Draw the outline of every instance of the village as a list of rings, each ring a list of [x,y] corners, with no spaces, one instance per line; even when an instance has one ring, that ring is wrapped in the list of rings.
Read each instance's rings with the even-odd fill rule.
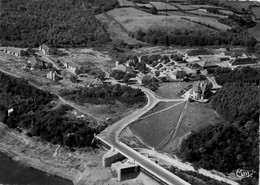
[[[233,69],[243,66],[259,66],[259,62],[255,56],[247,54],[244,49],[234,49],[230,50],[222,48],[213,51],[209,49],[199,49],[173,50],[165,54],[154,54],[133,55],[126,61],[115,61],[113,69],[98,69],[92,74],[85,66],[81,66],[77,61],[64,60],[59,58],[58,51],[57,49],[53,49],[44,44],[35,49],[22,49],[11,47],[5,47],[0,49],[0,51],[12,55],[18,59],[23,58],[26,62],[19,67],[24,71],[42,71],[46,78],[52,81],[58,81],[65,85],[70,84],[74,87],[78,86],[83,87],[96,87],[101,86],[105,83],[109,83],[118,82],[126,84],[134,84],[147,87],[152,90],[156,90],[160,83],[189,82],[194,82],[192,86],[191,84],[179,91],[178,96],[188,98],[192,101],[208,102],[212,94],[214,94],[221,86],[217,85],[214,79],[214,74],[210,74],[214,68],[221,67]]]

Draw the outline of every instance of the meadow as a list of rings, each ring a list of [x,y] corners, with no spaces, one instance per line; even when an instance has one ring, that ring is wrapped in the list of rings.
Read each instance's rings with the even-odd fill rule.
[[[158,9],[156,10],[166,10],[164,9],[171,10],[177,10],[177,8],[176,7],[171,5],[171,4],[160,2],[150,2],[150,4],[156,8]]]
[[[172,108],[151,116],[144,119],[140,119],[130,125],[129,127],[135,135],[136,135],[145,143],[152,147],[156,147],[173,129],[175,129],[177,122],[185,104],[186,103],[182,103]]]
[[[187,18],[197,22],[199,22],[210,25],[222,31],[226,31],[227,30],[232,28],[228,26],[219,22],[214,18],[198,17],[187,17]]]
[[[159,96],[163,97],[164,98],[170,98],[168,99],[177,98],[182,98],[176,94],[179,93],[183,88],[188,86],[189,85],[194,83],[192,82],[174,82],[172,83],[161,83],[159,88],[160,89],[156,90],[156,94]]]
[[[260,22],[259,22],[256,24],[257,25],[252,28],[249,28],[248,30],[251,35],[259,42],[260,40],[260,30],[259,32],[260,28]]]
[[[189,101],[187,108],[187,109],[182,120],[180,124],[180,127],[176,135],[167,145],[162,148],[163,151],[168,152],[176,152],[178,151],[178,147],[180,143],[182,137],[186,135],[187,133],[192,132],[196,132],[205,127],[206,126],[215,124],[223,120],[211,107],[210,104],[205,104],[194,102],[190,103]]]
[[[252,8],[253,14],[258,18],[256,19],[260,19],[260,7],[254,7]]]

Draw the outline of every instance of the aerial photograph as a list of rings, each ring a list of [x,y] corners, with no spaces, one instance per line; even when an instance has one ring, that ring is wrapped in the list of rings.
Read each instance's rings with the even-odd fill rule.
[[[259,164],[260,80],[260,0],[0,0],[0,185],[259,185]]]

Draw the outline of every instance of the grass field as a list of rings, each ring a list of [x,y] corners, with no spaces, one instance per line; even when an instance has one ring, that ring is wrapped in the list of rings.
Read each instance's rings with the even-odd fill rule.
[[[183,10],[190,10],[195,8],[190,5],[184,5],[177,3],[171,2],[171,4],[176,6]]]
[[[227,16],[220,15],[207,12],[200,10],[190,10],[192,11],[188,11],[188,12],[200,15],[201,16],[213,16],[221,18],[226,18]]]
[[[227,10],[218,10],[218,11],[228,15],[233,15],[234,12]]]
[[[150,2],[152,5],[153,6],[156,8],[158,9],[156,10],[166,10],[164,9],[173,10],[177,10],[177,8],[176,7],[171,5],[167,3],[159,2]]]
[[[116,40],[122,41],[129,44],[136,44],[141,43],[141,42],[129,36],[127,31],[126,31],[124,27],[122,29],[122,25],[119,25],[113,18],[109,17],[102,13],[103,14],[100,14],[96,15],[96,17],[105,27],[109,34],[111,39]]]
[[[260,7],[253,7],[252,10],[254,14],[257,18],[258,19],[260,19]]]
[[[217,124],[221,119],[210,106],[210,104],[205,104],[193,102],[188,104],[187,110],[181,122],[181,125],[179,130],[175,138],[167,145],[163,148],[163,151],[170,152],[170,153],[175,152],[177,151],[177,147],[179,143],[181,137],[182,137],[186,134],[191,131],[195,131],[194,132],[198,131],[202,128],[211,124]]]
[[[118,0],[120,6],[134,6],[134,5],[131,1],[123,0]]]
[[[251,5],[258,5],[260,4],[259,2],[247,1],[223,1],[222,4],[224,4],[226,6],[231,7],[231,8],[236,10],[240,12],[242,11],[242,9],[248,10],[250,4]]]
[[[260,42],[260,22],[258,22],[255,27],[251,28],[248,29],[249,33],[259,42]]]
[[[177,95],[178,91],[179,92],[185,87],[186,87],[191,84],[193,84],[193,82],[175,82],[171,83],[161,83],[159,88],[156,92],[157,95],[162,97],[165,98],[169,98],[167,99],[174,98],[178,98],[176,99],[180,98],[182,98]]]
[[[182,111],[185,104],[183,103],[182,103],[172,108],[160,113],[151,116],[144,119],[141,119],[131,124],[129,127],[132,131],[135,134],[145,143],[151,146],[152,147],[156,147],[165,137],[165,136],[175,128],[179,117]]]
[[[144,6],[150,8],[154,7],[150,4],[146,4],[136,3],[139,7],[143,7]]]
[[[112,10],[107,12],[107,14],[115,18],[122,17],[137,17],[152,16],[152,14],[147,13],[136,9],[134,8],[128,7],[130,8],[122,8],[114,9]]]
[[[197,8],[219,8],[219,7],[211,5],[190,5],[190,7]],[[185,5],[184,4],[184,6],[185,6]]]
[[[151,115],[161,111],[169,108],[175,105],[181,103],[179,102],[159,102],[153,109],[146,113],[142,116],[140,117],[143,118],[144,118]]]
[[[225,31],[228,29],[230,29],[232,28],[228,26],[219,22],[214,18],[198,17],[186,17],[197,22],[199,22],[203,23],[208,24],[215,27],[220,30]]]
[[[128,30],[134,32],[140,29],[145,30],[151,29],[164,30],[166,24],[166,20],[165,16],[148,16],[144,17],[117,17],[116,19]],[[202,27],[199,25],[186,20],[181,19],[179,16],[168,16],[167,19],[168,24],[168,28],[171,30],[182,29],[196,30],[209,31],[213,29]]]

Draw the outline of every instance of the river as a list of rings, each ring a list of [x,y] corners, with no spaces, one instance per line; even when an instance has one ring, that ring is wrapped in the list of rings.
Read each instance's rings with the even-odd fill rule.
[[[0,185],[3,184],[14,185],[73,185],[73,183],[72,182],[65,179],[48,174],[32,168],[26,166],[21,164],[20,163],[15,161],[11,158],[2,153],[0,153]]]

